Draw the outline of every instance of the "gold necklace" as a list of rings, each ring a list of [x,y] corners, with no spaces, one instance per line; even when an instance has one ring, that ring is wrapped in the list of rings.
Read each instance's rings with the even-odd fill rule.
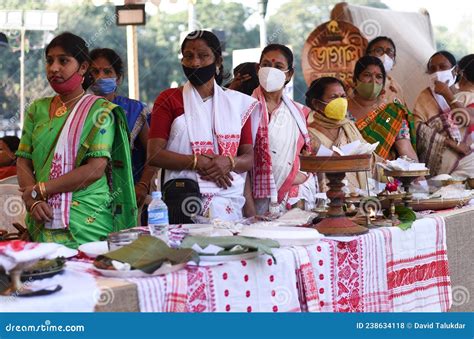
[[[56,117],[61,117],[66,114],[66,113],[68,109],[66,105],[66,104],[70,103],[79,98],[85,94],[85,92],[84,90],[81,94],[76,97],[65,102],[62,101],[59,95],[58,98],[61,103],[61,105],[60,107],[56,109],[55,114]]]

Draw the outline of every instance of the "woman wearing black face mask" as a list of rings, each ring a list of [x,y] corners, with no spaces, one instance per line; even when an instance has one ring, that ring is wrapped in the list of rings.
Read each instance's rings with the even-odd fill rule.
[[[196,31],[188,34],[181,47],[183,72],[189,80],[183,87],[164,90],[158,97],[153,107],[148,149],[148,160],[150,165],[165,169],[165,185],[172,180],[180,180],[185,179],[197,182],[203,199],[204,213],[208,217],[228,220],[235,220],[241,218],[244,201],[243,194],[246,172],[251,169],[253,162],[252,130],[249,118],[257,104],[255,99],[232,90],[224,91],[219,85],[223,76],[222,55],[219,39],[212,33],[207,31]],[[165,189],[164,196],[166,200],[170,199]],[[179,198],[173,198],[175,206]]]

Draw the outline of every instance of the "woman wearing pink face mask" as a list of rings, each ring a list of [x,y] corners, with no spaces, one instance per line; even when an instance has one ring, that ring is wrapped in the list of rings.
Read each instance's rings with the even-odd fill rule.
[[[74,249],[85,242],[97,241],[114,231],[135,226],[136,222],[136,206],[130,160],[130,151],[126,118],[122,109],[100,97],[84,93],[90,83],[88,78],[89,56],[85,41],[72,33],[63,33],[52,40],[45,50],[47,79],[57,95],[35,100],[27,110],[20,143],[17,153],[17,174],[27,211],[26,223],[33,240],[41,242],[58,242]]]
[[[417,151],[421,162],[425,162],[430,169],[430,175],[447,174],[462,178],[469,178],[474,172],[474,155],[470,148],[472,141],[468,132],[470,118],[466,108],[455,96],[457,90],[454,86],[456,81],[457,71],[456,59],[452,54],[446,51],[441,51],[434,54],[428,61],[427,70],[432,80],[432,85],[421,92],[417,99],[414,110],[415,121],[417,128]]]
[[[262,114],[256,134],[254,164],[250,177],[246,185],[246,204],[245,209],[245,215],[264,214],[269,211],[276,212],[287,209],[303,200],[309,209],[313,206],[317,189],[317,184],[313,175],[300,171],[299,155],[304,151],[311,152],[310,138],[308,133],[306,120],[310,110],[306,107],[293,101],[284,94],[284,88],[294,74],[293,63],[293,55],[290,49],[284,45],[272,44],[264,48],[261,55],[258,72],[260,86],[254,90],[253,96],[259,100]]]

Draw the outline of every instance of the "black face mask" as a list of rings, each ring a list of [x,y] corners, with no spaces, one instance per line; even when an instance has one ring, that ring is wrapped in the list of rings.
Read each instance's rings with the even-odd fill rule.
[[[207,82],[215,75],[216,71],[216,67],[215,63],[210,64],[210,65],[198,68],[193,68],[187,67],[183,65],[182,66],[185,75],[191,83],[192,85],[196,86],[200,86]]]

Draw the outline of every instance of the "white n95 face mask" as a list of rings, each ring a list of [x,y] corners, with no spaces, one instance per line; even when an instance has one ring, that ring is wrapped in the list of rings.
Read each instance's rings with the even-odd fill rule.
[[[448,70],[440,71],[439,71],[432,74],[430,76],[433,82],[436,80],[445,83],[447,83],[448,87],[451,87],[455,82],[455,78],[452,73],[454,67]]]
[[[394,60],[389,56],[387,54],[383,54],[379,59],[381,60],[384,66],[386,73],[390,72],[392,69],[394,64]]]
[[[284,87],[285,83],[286,77],[284,72],[278,69],[271,67],[261,67],[258,72],[258,76],[260,85],[268,92],[274,92],[280,90]]]

